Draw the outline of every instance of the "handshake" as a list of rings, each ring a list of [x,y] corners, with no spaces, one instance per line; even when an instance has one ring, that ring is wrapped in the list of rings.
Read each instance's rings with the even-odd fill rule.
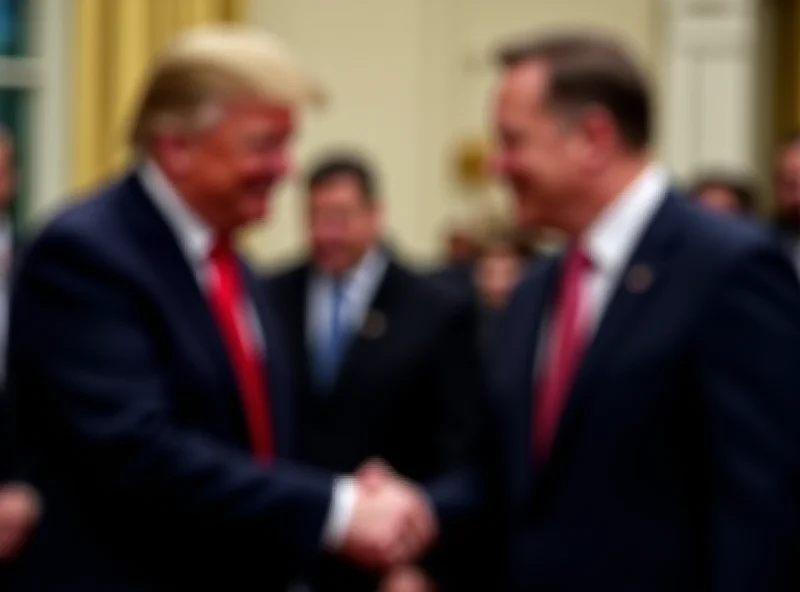
[[[349,525],[338,551],[342,555],[363,566],[382,571],[394,569],[414,562],[429,549],[438,536],[438,523],[429,502],[419,487],[396,474],[389,466],[380,461],[374,460],[363,465],[355,474],[356,500]]]

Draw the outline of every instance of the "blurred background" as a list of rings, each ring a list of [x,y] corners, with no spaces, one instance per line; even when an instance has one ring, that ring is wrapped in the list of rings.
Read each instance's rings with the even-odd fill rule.
[[[292,45],[327,86],[332,101],[321,111],[307,115],[299,140],[298,163],[300,167],[321,150],[341,146],[365,152],[377,165],[383,181],[388,232],[397,250],[413,261],[432,264],[456,248],[463,233],[486,233],[503,224],[507,211],[499,191],[487,178],[484,163],[490,149],[488,103],[495,73],[490,57],[493,46],[515,34],[561,26],[595,26],[618,33],[639,53],[659,91],[659,157],[687,184],[708,169],[743,176],[757,183],[757,208],[768,214],[774,149],[781,136],[800,124],[800,0],[0,0],[0,121],[10,129],[16,142],[21,177],[15,202],[15,223],[31,231],[61,206],[127,164],[124,139],[126,119],[148,57],[178,30],[214,21],[245,21],[270,29]],[[301,202],[291,181],[280,194],[276,217],[268,227],[253,229],[245,238],[247,253],[260,265],[272,265],[298,253],[304,243]]]

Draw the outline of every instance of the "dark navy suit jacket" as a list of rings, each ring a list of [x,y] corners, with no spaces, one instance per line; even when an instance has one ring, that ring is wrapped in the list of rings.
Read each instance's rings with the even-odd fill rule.
[[[652,220],[629,263],[651,270],[652,284],[621,281],[576,376],[549,461],[539,468],[531,461],[533,364],[542,326],[559,272],[559,258],[542,261],[517,291],[500,332],[491,374],[498,456],[499,510],[503,515],[497,540],[504,542],[509,590],[546,592],[612,591],[617,592],[768,592],[792,589],[792,568],[797,565],[800,443],[800,286],[788,260],[767,234],[747,223],[707,214],[676,195],[668,196]]]
[[[43,494],[46,505],[45,519],[22,560],[16,590],[106,592],[189,590],[196,588],[282,590],[301,562],[315,559],[332,493],[332,475],[291,464],[289,369],[265,295],[243,263],[241,268],[267,344],[269,392],[279,461],[263,467],[251,459],[235,377],[205,298],[171,231],[133,174],[62,214],[44,230],[29,250],[12,299],[9,388],[16,408],[22,447],[30,467],[30,480]]]

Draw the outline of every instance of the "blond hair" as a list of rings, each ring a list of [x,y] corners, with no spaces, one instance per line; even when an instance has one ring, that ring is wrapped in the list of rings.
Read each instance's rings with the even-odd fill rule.
[[[300,65],[287,47],[277,38],[262,30],[242,25],[217,25],[189,31],[178,37],[155,59],[132,123],[129,140],[136,152],[146,151],[155,135],[162,132],[192,130],[209,123],[209,109],[220,106],[227,101],[242,98],[256,98],[280,106],[296,107],[306,104],[320,104],[324,98],[320,85]]]

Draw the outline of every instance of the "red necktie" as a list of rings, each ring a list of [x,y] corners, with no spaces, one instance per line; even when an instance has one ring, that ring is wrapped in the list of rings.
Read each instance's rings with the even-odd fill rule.
[[[258,349],[246,314],[247,302],[244,295],[238,261],[227,240],[220,239],[212,249],[209,260],[213,276],[208,295],[212,309],[215,315],[235,373],[241,396],[252,448],[256,458],[262,461],[271,461],[274,456],[273,440],[269,404],[269,396],[262,354]]]
[[[533,450],[535,459],[543,461],[548,458],[565,404],[586,343],[586,333],[581,314],[583,303],[583,280],[592,263],[582,250],[575,249],[569,252],[564,262],[557,298],[554,306],[546,360],[534,397],[534,411]]]

